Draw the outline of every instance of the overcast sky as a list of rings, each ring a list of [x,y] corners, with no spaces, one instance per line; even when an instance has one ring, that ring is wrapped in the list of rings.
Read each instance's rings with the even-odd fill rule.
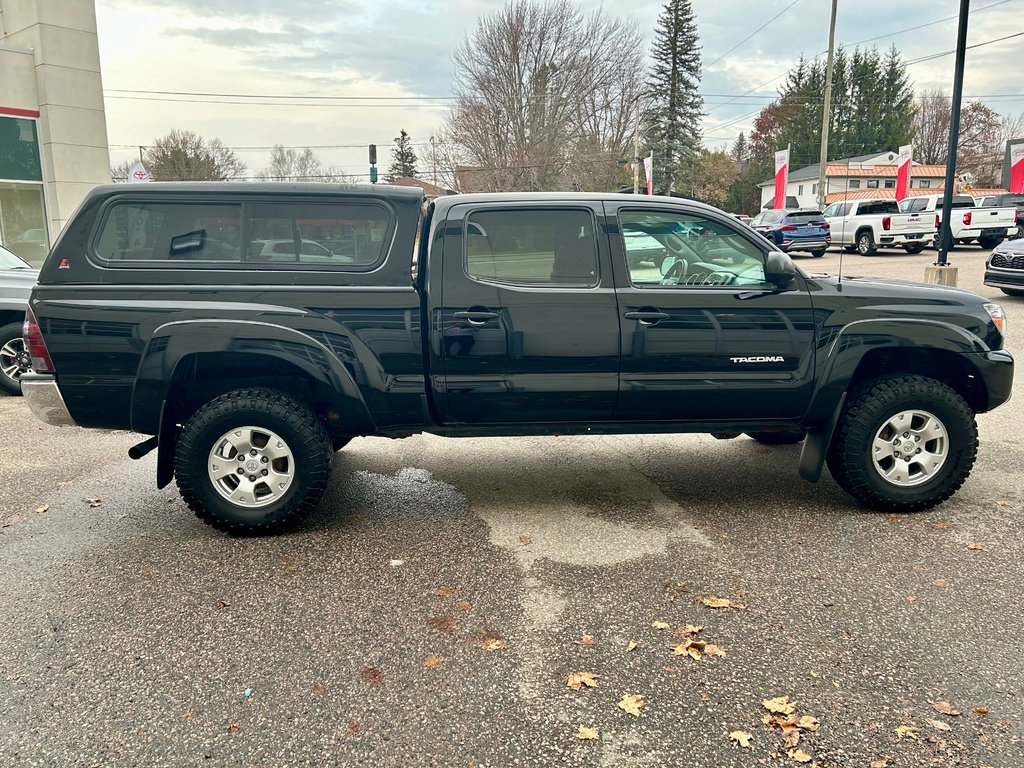
[[[178,0],[97,0],[97,17],[111,155],[115,162],[138,153],[130,149],[178,127],[191,129],[235,147],[253,172],[267,165],[269,145],[338,147],[316,149],[322,159],[351,173],[366,173],[366,143],[378,143],[386,169],[386,148],[402,127],[423,144],[444,120],[445,102],[411,99],[399,106],[223,104],[140,100],[145,94],[117,92],[121,90],[171,91],[302,96],[444,97],[450,95],[451,51],[475,25],[479,17],[503,6],[500,0]],[[705,142],[711,146],[724,145],[745,129],[801,53],[812,58],[827,49],[829,1],[817,0],[693,0],[705,65],[702,88],[706,95]],[[956,16],[957,0],[839,0],[837,43],[847,45]],[[1001,113],[1024,111],[1024,83],[1019,76],[1024,58],[1024,36],[968,51],[964,94],[980,97]],[[1024,30],[1024,0],[972,0],[968,44],[977,44]],[[950,20],[868,42],[883,48],[895,43],[907,61],[955,48],[956,21]],[[580,5],[635,19],[650,41],[662,3],[654,0],[584,0]],[[917,88],[951,88],[953,55],[911,65],[909,70]],[[721,60],[714,61],[779,13],[779,17]],[[428,154],[426,146],[418,146],[421,159]],[[151,100],[175,98],[150,94]]]

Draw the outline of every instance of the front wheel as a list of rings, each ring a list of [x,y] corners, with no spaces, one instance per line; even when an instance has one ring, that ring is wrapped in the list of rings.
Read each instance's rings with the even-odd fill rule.
[[[966,480],[975,460],[977,449],[977,428],[971,408],[957,392],[942,382],[919,375],[901,375],[873,380],[859,388],[846,405],[827,456],[828,468],[840,486],[867,507],[881,511],[912,512],[931,508],[950,498]]]
[[[308,516],[320,501],[327,487],[331,465],[331,442],[317,417],[301,403],[282,393],[268,389],[240,389],[222,395],[202,406],[183,426],[175,452],[175,475],[180,494],[187,505],[201,520],[222,531],[233,533],[265,533],[276,532]]]
[[[30,358],[22,337],[22,323],[11,323],[0,328],[0,389],[16,395],[21,393],[20,379],[23,374],[30,371]]]
[[[921,253],[925,247],[925,243],[913,243],[904,245],[904,249],[907,253],[912,255]]]

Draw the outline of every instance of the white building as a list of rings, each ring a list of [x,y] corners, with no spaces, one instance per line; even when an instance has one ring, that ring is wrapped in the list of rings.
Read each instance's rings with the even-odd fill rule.
[[[110,182],[108,147],[94,5],[94,0],[0,0],[0,243],[37,265],[85,193],[97,184]]]

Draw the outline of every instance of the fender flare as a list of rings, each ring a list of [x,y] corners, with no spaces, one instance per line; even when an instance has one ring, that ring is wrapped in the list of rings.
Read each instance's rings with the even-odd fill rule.
[[[250,320],[205,320],[174,321],[159,326],[150,337],[138,367],[131,400],[131,423],[133,431],[158,435],[167,419],[164,406],[168,393],[180,371],[181,362],[192,354],[251,354],[274,358],[302,370],[310,379],[335,395],[336,408],[344,415],[345,425],[353,434],[369,434],[376,431],[376,426],[352,374],[330,349],[306,333],[280,325]]]

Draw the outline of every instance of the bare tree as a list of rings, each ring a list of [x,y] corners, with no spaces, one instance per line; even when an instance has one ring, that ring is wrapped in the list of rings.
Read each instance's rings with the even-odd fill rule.
[[[166,136],[154,140],[145,153],[144,165],[155,181],[188,180],[227,180],[244,176],[247,167],[236,154],[218,139],[206,139],[191,130],[174,129]]]
[[[944,164],[948,155],[948,147],[951,116],[951,101],[950,96],[937,88],[920,94],[917,100],[918,104],[913,126],[913,142],[915,161],[925,164]]]
[[[598,10],[586,15],[567,0],[515,0],[501,10],[483,17],[453,55],[455,104],[445,126],[450,153],[462,167],[462,185],[481,190],[534,190],[575,188],[605,188],[616,183],[621,173],[618,162],[632,133],[642,81],[641,37],[635,23],[615,19]]]
[[[352,177],[335,168],[323,164],[315,153],[308,147],[301,150],[275,145],[271,152],[271,162],[267,168],[257,173],[257,178],[264,181],[295,181],[340,182],[350,183],[356,180]]]
[[[998,184],[1003,154],[1001,138],[1004,125],[1008,131],[1016,127],[981,101],[975,100],[962,105],[957,143],[956,174],[970,174],[976,187],[991,187]],[[951,118],[951,98],[939,89],[920,94],[914,124],[914,160],[928,164],[943,164],[947,163]]]
[[[135,161],[131,159],[126,159],[110,167],[112,181],[118,183],[128,181],[128,175]]]

